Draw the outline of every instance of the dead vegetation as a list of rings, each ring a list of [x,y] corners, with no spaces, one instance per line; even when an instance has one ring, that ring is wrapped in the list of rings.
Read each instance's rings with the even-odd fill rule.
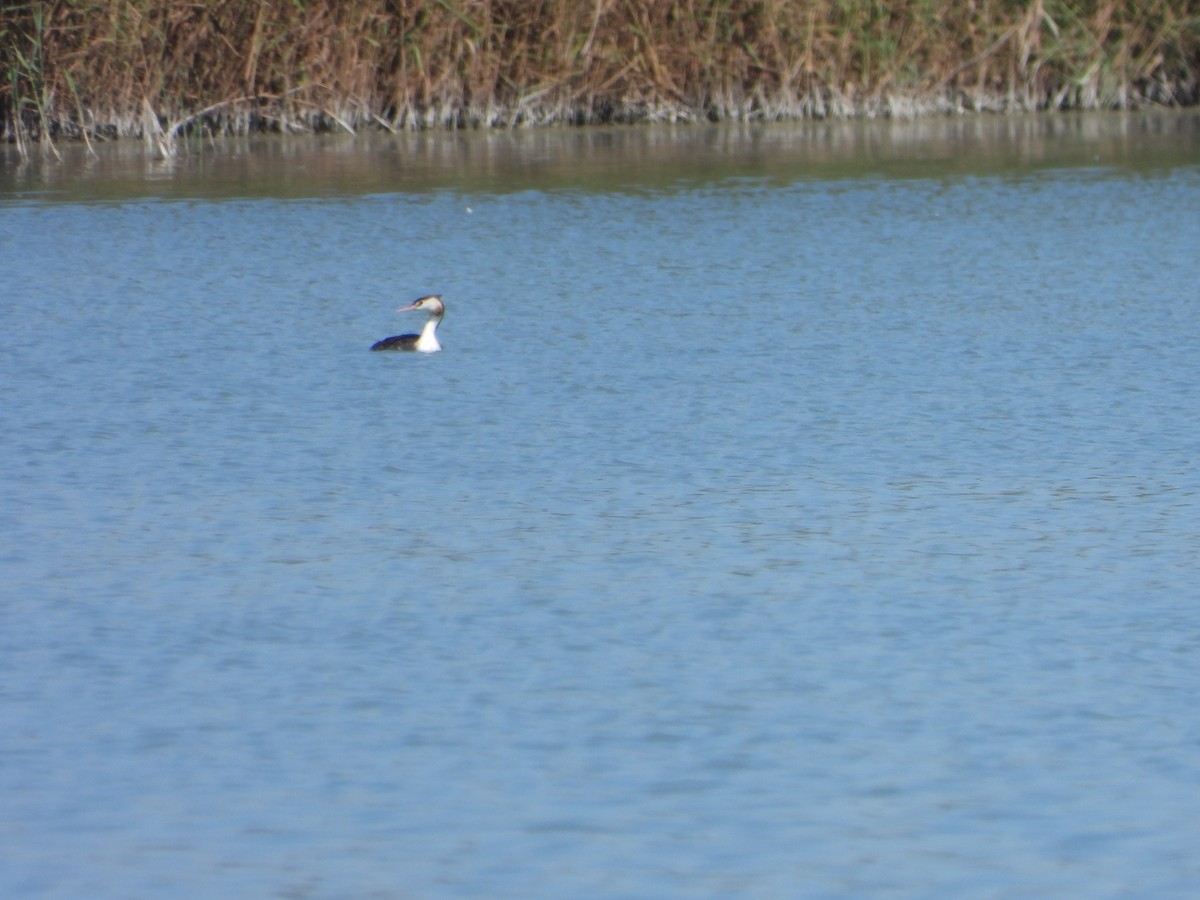
[[[17,0],[0,6],[0,136],[25,148],[38,140],[50,148],[59,138],[145,137],[171,153],[179,136],[274,131],[507,127],[529,124],[900,116],[977,111],[1125,108],[1142,105],[1186,106],[1197,103],[1200,71],[1200,13],[1191,0],[1149,0],[1145,2],[1033,0],[807,0],[648,0],[190,0]]]

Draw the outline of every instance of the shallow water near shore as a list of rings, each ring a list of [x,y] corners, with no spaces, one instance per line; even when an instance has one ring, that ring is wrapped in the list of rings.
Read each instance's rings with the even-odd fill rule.
[[[3,256],[0,553],[0,887],[5,896],[543,897],[1193,897],[1200,878],[1197,568],[1200,539],[1200,295],[1200,130],[1195,116],[1166,114],[733,129],[626,129],[245,142],[196,147],[166,164],[126,145],[56,163],[2,156],[0,250]],[[393,308],[431,291],[447,300],[439,355],[372,354],[371,342],[421,325]]]

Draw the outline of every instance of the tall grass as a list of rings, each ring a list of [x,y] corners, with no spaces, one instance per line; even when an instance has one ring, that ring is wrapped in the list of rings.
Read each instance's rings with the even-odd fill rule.
[[[483,127],[531,124],[916,115],[935,112],[1195,105],[1200,91],[1200,14],[1193,0],[893,0],[281,0],[7,0],[0,10],[0,136],[14,141],[157,134],[165,149],[181,133]]]

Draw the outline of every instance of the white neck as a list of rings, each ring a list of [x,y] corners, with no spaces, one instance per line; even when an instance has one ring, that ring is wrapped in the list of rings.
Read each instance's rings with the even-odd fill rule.
[[[422,329],[415,347],[417,351],[429,353],[436,352],[441,350],[441,346],[436,337],[436,332],[440,319],[432,317],[427,320]]]

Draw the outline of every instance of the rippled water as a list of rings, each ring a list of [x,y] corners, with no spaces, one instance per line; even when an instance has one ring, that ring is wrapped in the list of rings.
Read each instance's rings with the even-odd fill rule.
[[[10,168],[0,221],[3,260],[0,548],[0,883],[6,896],[554,897],[1195,896],[1200,790],[1198,559],[1200,142],[1194,127],[1175,138],[1170,162],[1101,142],[1093,164],[979,159],[971,141],[817,159],[785,141],[682,142],[674,169],[668,140],[652,153],[542,157],[521,145],[497,167],[438,144],[412,172],[374,147],[337,176],[299,155],[223,181],[219,157],[181,162],[219,169],[164,176],[154,166],[38,187]],[[370,343],[421,323],[391,310],[427,291],[447,298],[440,355],[370,354]]]

